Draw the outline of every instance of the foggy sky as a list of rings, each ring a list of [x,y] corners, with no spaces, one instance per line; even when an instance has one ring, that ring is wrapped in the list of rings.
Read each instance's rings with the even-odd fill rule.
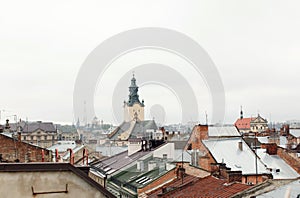
[[[15,1],[2,1],[0,7],[0,63],[1,73],[0,82],[1,86],[0,110],[6,110],[2,114],[1,121],[14,115],[23,119],[73,123],[73,90],[77,74],[82,64],[90,52],[102,42],[110,37],[123,31],[141,27],[162,27],[172,29],[184,33],[198,42],[209,54],[219,71],[224,85],[226,97],[226,112],[225,123],[232,123],[238,118],[241,104],[243,107],[245,116],[255,116],[258,112],[263,116],[272,121],[281,121],[295,119],[300,119],[299,67],[300,63],[300,1],[253,0],[245,1],[238,0],[218,1],[206,0],[176,1],[172,0],[164,1],[73,1]],[[105,79],[99,83],[99,89],[105,87],[101,93],[95,92],[95,107],[98,117],[106,122],[114,122],[110,111],[111,91],[113,84],[129,70],[118,69],[117,64],[107,74]],[[160,87],[146,87],[140,90],[140,95],[145,101],[147,108],[155,103],[168,104],[166,108],[169,123],[179,123],[178,105],[172,95],[165,90],[165,99],[158,99],[159,93],[164,92]],[[198,97],[205,99],[200,102],[200,112],[211,111],[210,103],[207,96],[208,90]],[[139,57],[131,59],[132,63],[145,61]],[[199,120],[203,122],[204,114],[199,116]],[[191,82],[194,87],[203,86]],[[146,112],[146,117],[151,119],[150,115]],[[121,109],[123,101],[119,101]],[[126,94],[123,99],[128,99]],[[127,60],[126,64],[131,65]]]

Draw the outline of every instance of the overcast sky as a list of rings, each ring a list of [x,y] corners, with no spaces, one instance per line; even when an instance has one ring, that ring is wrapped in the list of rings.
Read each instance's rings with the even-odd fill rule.
[[[194,0],[143,1],[139,0],[131,1],[55,1],[16,1],[12,0],[0,2],[0,63],[1,73],[0,82],[1,88],[0,107],[2,121],[11,115],[15,115],[23,119],[73,123],[73,93],[75,81],[80,68],[86,58],[101,42],[118,33],[135,28],[148,27],[163,27],[182,32],[198,42],[208,53],[219,71],[224,85],[226,97],[226,112],[225,123],[232,123],[238,118],[241,104],[243,107],[245,116],[253,116],[259,113],[269,120],[278,121],[300,119],[300,67],[300,1],[274,0],[267,1],[257,0],[244,1],[240,0],[215,1],[211,0],[204,1]],[[131,70],[130,65],[146,63],[153,61],[150,56],[158,62],[168,61],[175,66],[181,61],[156,52],[149,53],[145,50],[143,55],[139,52],[125,57],[109,69],[100,82],[95,94],[95,110],[98,117],[106,122],[116,122],[113,118],[110,101],[115,84],[125,73]],[[140,93],[141,98],[145,99],[146,107],[146,118],[151,119],[150,110],[151,105],[158,104],[165,106],[166,118],[167,123],[180,123],[180,107],[175,97],[170,91],[158,86],[141,86]],[[211,112],[211,103],[209,99],[209,93],[204,83],[200,84],[190,79],[191,86],[196,90],[199,101],[199,117],[190,120],[204,122],[204,111]],[[127,70],[118,68],[118,65],[127,63]],[[190,76],[187,70],[183,75]],[[119,101],[121,109],[123,101]],[[157,97],[163,94],[164,98]],[[126,94],[123,99],[128,99]],[[180,71],[180,65],[176,68]]]

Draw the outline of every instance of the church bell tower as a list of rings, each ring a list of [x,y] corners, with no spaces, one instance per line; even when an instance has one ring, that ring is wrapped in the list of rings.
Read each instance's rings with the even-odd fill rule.
[[[124,103],[124,121],[127,122],[134,120],[139,121],[144,121],[144,103],[143,99],[141,103],[139,100],[138,89],[139,88],[136,84],[136,80],[134,74],[131,80],[131,84],[129,88],[129,98],[127,102],[125,100]]]

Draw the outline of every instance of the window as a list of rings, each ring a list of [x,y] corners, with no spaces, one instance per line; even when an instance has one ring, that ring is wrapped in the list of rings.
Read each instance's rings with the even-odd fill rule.
[[[167,154],[163,154],[163,159],[167,159]]]

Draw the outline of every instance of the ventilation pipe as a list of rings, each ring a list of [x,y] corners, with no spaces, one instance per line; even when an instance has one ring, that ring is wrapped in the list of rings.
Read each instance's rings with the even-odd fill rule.
[[[45,158],[44,150],[43,148],[42,151],[42,162],[44,162],[44,156]]]
[[[239,143],[238,141],[238,146],[240,151],[243,151],[243,142],[241,140]]]
[[[55,162],[58,162],[58,155],[59,157],[58,153],[58,149],[55,149]]]

